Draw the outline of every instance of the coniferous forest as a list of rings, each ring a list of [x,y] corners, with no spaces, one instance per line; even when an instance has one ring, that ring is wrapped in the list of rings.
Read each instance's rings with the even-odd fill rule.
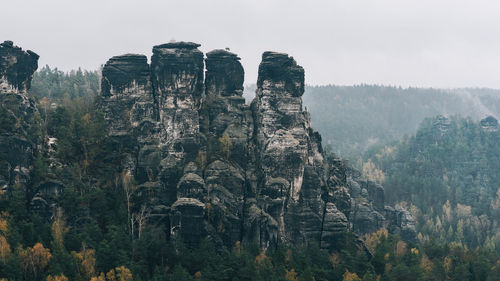
[[[26,94],[20,90],[4,90],[0,112],[0,173],[0,280],[290,280],[500,280],[500,177],[500,147],[498,122],[493,116],[479,120],[464,117],[440,115],[423,120],[416,131],[401,127],[406,121],[399,120],[394,133],[383,128],[385,123],[364,118],[345,121],[362,127],[367,123],[378,124],[377,132],[387,132],[388,138],[362,149],[352,143],[336,148],[337,143],[329,143],[322,150],[320,133],[333,137],[342,130],[340,141],[365,139],[368,133],[362,129],[332,130],[327,126],[329,116],[313,117],[321,100],[353,99],[351,106],[358,104],[355,95],[370,96],[372,106],[392,120],[399,114],[395,105],[380,107],[385,92],[402,91],[391,88],[366,86],[352,87],[306,87],[306,101],[313,116],[312,123],[323,129],[319,133],[309,127],[307,133],[308,149],[317,152],[311,158],[322,156],[321,168],[312,165],[304,167],[304,192],[298,204],[306,204],[299,211],[283,218],[292,238],[314,240],[317,235],[302,231],[315,217],[310,214],[319,199],[324,208],[319,243],[290,243],[272,238],[274,207],[285,187],[286,177],[274,177],[270,184],[262,175],[268,168],[266,161],[280,156],[262,153],[256,160],[247,155],[259,150],[258,136],[241,148],[241,128],[229,127],[221,134],[220,127],[241,115],[234,107],[257,115],[268,110],[259,99],[269,91],[264,81],[256,86],[257,96],[252,105],[244,104],[235,55],[227,51],[218,50],[207,54],[206,95],[200,103],[200,131],[206,130],[206,145],[198,147],[191,162],[184,166],[176,181],[177,201],[169,206],[156,202],[157,197],[168,196],[158,192],[155,177],[167,182],[176,170],[154,171],[155,157],[136,160],[144,153],[138,146],[149,147],[151,140],[133,140],[133,134],[152,136],[156,131],[112,135],[119,127],[110,123],[109,107],[101,106],[107,102],[120,108],[119,115],[127,111],[123,100],[115,103],[106,101],[118,89],[127,95],[136,90],[146,96],[150,83],[137,79],[125,88],[127,75],[116,76],[115,69],[129,62],[135,67],[143,58],[130,55],[112,58],[102,71],[78,71],[65,72],[46,66],[35,72],[28,91],[34,104],[22,103],[15,97]],[[283,93],[291,105],[302,90],[287,82],[300,76],[301,68],[289,57],[276,53],[264,53],[259,75],[267,82],[286,81]],[[245,187],[243,215],[231,202],[236,191],[230,189],[252,177],[262,177],[268,193],[252,194],[252,186]],[[455,99],[450,95],[436,97],[427,90],[412,89],[398,95],[402,103],[412,103],[415,96],[421,94],[438,104]],[[256,218],[260,226],[237,225],[253,235],[253,231],[263,237],[252,240],[231,227],[235,216]],[[298,116],[284,114],[276,124],[283,131],[291,124],[307,124],[308,110]],[[195,43],[168,43],[154,47],[193,52]],[[339,151],[363,153],[354,167],[338,156]],[[136,171],[151,158],[144,175],[127,173],[130,163],[137,163]],[[27,167],[11,167],[13,162],[27,162],[18,151],[29,152],[33,159]],[[302,157],[284,150],[286,163],[299,163]],[[198,191],[206,184],[215,195],[203,194],[204,203],[199,203]],[[410,123],[437,110],[437,105],[425,112],[415,112]],[[263,200],[270,209],[256,211],[252,200]],[[200,231],[190,221],[207,226],[202,238],[192,236]],[[223,73],[235,81],[220,80],[221,66],[231,65]],[[138,100],[140,114],[146,114],[147,101]],[[173,160],[167,157],[156,165],[167,167]],[[414,232],[417,239],[407,239],[404,231]],[[253,128],[265,129],[257,117]],[[263,172],[255,172],[250,164],[254,161]],[[194,207],[204,207],[201,220]],[[270,98],[270,103],[286,104],[283,100]],[[221,188],[217,178],[231,183]],[[328,224],[341,231],[326,232]],[[138,112],[132,110],[119,118],[125,118]],[[277,72],[274,63],[286,69]],[[293,138],[282,132],[287,142]],[[162,84],[154,79],[153,88]],[[3,43],[5,48],[12,48],[11,43]],[[241,161],[242,155],[249,158],[248,162]],[[269,92],[283,90],[277,86]],[[238,96],[227,94],[233,89]],[[220,90],[222,95],[209,95]],[[145,122],[140,129],[150,126]],[[236,240],[233,233],[241,234]]]
[[[334,1],[276,0],[72,0],[8,0],[0,2],[0,259],[0,281],[466,281],[500,281],[500,35],[500,1],[417,0]]]
[[[500,272],[499,255],[500,241],[497,234],[499,201],[497,172],[500,164],[498,155],[498,131],[484,131],[479,123],[471,120],[455,117],[450,120],[426,119],[415,135],[381,148],[373,148],[366,153],[365,159],[384,174],[383,182],[388,194],[388,200],[404,205],[417,215],[419,243],[408,243],[384,230],[363,236],[370,255],[361,250],[352,234],[345,234],[340,247],[331,252],[322,251],[317,248],[288,248],[282,246],[261,251],[257,245],[242,245],[238,243],[231,247],[218,248],[212,243],[204,240],[195,251],[168,241],[163,228],[147,224],[140,234],[130,231],[127,215],[127,193],[109,177],[107,185],[93,189],[90,182],[95,175],[107,176],[105,156],[113,151],[105,151],[106,127],[102,114],[92,105],[99,90],[98,73],[78,71],[67,73],[45,67],[33,75],[32,90],[42,111],[30,121],[34,138],[49,135],[58,139],[57,156],[46,150],[38,154],[33,165],[33,186],[51,177],[63,177],[68,182],[57,202],[61,211],[50,221],[28,211],[26,197],[22,192],[15,190],[3,193],[0,199],[1,218],[0,223],[0,273],[7,280],[499,280]],[[11,130],[15,123],[1,107],[2,133]],[[47,167],[51,156],[61,160],[59,167]],[[476,165],[483,167],[479,172]]]
[[[388,200],[406,205],[417,216],[420,240],[427,240],[432,238],[445,243],[451,243],[471,248],[483,247],[499,251],[500,245],[498,212],[500,197],[498,172],[499,166],[499,139],[498,122],[494,117],[488,117],[477,123],[469,118],[436,116],[423,121],[416,134],[381,148],[374,148],[366,153],[367,161],[374,170],[379,169],[384,178],[384,187],[388,193]]]

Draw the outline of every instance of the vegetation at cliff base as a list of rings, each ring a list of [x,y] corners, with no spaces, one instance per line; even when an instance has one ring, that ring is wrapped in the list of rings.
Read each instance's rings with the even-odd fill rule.
[[[109,138],[103,114],[96,109],[94,97],[98,90],[97,73],[81,71],[68,74],[46,67],[35,75],[33,88],[38,99],[39,115],[30,125],[38,138],[54,142],[35,152],[33,165],[29,167],[32,178],[27,190],[22,189],[22,179],[18,178],[14,187],[0,191],[0,280],[74,280],[78,281],[145,280],[286,280],[290,281],[327,280],[364,281],[387,280],[500,280],[500,246],[498,235],[498,216],[500,205],[499,179],[497,172],[500,168],[498,130],[469,119],[440,117],[424,121],[416,135],[391,144],[374,148],[366,153],[363,172],[367,177],[384,184],[388,201],[402,205],[412,212],[418,221],[419,243],[406,242],[384,229],[359,237],[349,232],[339,235],[332,249],[320,249],[315,244],[305,248],[281,245],[264,249],[256,245],[237,242],[229,248],[219,240],[207,238],[194,247],[172,238],[166,217],[142,206],[144,192],[128,174],[117,170],[124,160],[121,153],[130,144],[127,139],[119,140]],[[221,158],[230,159],[233,144],[227,135],[216,140]],[[0,112],[0,133],[11,132],[17,125],[4,110]],[[200,151],[195,161],[200,166],[206,166],[207,154]],[[36,198],[48,185],[51,189],[46,194],[59,194],[55,197]],[[42,211],[45,205],[57,206],[56,211],[47,214]]]

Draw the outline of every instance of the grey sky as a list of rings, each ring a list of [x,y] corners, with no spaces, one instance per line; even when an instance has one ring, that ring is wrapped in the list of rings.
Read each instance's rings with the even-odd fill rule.
[[[0,0],[2,15],[0,19],[0,40],[13,40],[16,45],[35,51],[41,56],[40,65],[48,64],[66,70],[77,68],[95,69],[112,56],[130,52],[150,55],[153,45],[164,43],[172,39],[199,42],[204,53],[215,48],[228,47],[240,56],[246,72],[246,83],[255,83],[261,52],[268,50],[288,52],[306,69],[306,83],[311,84],[337,84],[346,85],[363,83],[391,85],[446,87],[487,87],[500,88],[500,2],[481,0],[353,0],[337,1],[255,0],[249,1],[227,0],[185,0],[169,1],[89,0],[81,1],[59,0]]]

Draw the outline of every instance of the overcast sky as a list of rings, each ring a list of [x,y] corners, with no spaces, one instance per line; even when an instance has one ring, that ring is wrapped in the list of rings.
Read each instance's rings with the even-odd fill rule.
[[[246,72],[246,83],[255,83],[262,52],[268,50],[288,52],[306,69],[306,84],[332,84],[349,85],[362,83],[392,85],[436,87],[485,87],[500,88],[500,2],[481,0],[332,0],[328,1],[266,0],[239,1],[235,0],[135,0],[87,0],[83,1],[61,0],[0,0],[0,41],[11,40],[17,45],[40,54],[40,67],[46,64],[65,70],[77,68],[96,69],[110,57],[126,53],[142,53],[150,57],[152,46],[174,40],[200,42],[202,51],[228,47],[240,56]]]

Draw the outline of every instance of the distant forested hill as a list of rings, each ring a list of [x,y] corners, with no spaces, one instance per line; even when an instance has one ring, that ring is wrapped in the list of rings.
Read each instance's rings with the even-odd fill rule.
[[[441,241],[453,242],[470,247],[482,246],[500,251],[500,133],[497,119],[490,117],[478,122],[465,118],[439,116],[434,118],[425,119],[415,135],[404,139],[381,149],[374,149],[367,152],[365,166],[370,168],[371,172],[366,174],[378,175],[386,191],[386,198],[390,202],[405,205],[418,220],[417,229],[420,233],[419,238],[425,240],[432,238]]]
[[[304,249],[279,245],[263,251],[256,245],[247,245],[238,242],[232,247],[221,247],[219,240],[202,240],[198,249],[189,249],[179,240],[166,240],[170,233],[164,231],[163,217],[158,215],[164,208],[135,212],[148,194],[153,194],[154,184],[141,189],[123,173],[116,175],[111,171],[120,166],[123,146],[107,137],[107,126],[101,112],[96,108],[92,97],[99,93],[99,72],[74,71],[67,74],[47,67],[34,74],[32,93],[38,97],[38,112],[29,125],[31,131],[50,136],[47,147],[33,155],[33,165],[29,167],[32,177],[30,197],[34,194],[57,194],[48,201],[39,196],[32,202],[23,192],[21,178],[16,177],[14,189],[0,192],[0,278],[11,280],[281,280],[496,280],[500,274],[498,224],[500,204],[499,179],[496,175],[500,148],[493,121],[479,124],[469,119],[426,121],[416,136],[367,155],[366,176],[376,175],[375,181],[386,181],[389,200],[403,204],[418,217],[422,243],[408,243],[382,229],[364,237],[364,247],[360,247],[359,238],[349,234],[342,236],[337,250],[330,253],[318,249],[316,245]],[[339,150],[337,145],[342,139],[348,149],[355,132],[359,133],[358,142],[372,135],[385,136],[388,119],[403,126],[407,120],[400,120],[411,109],[424,107],[421,99],[418,104],[402,97],[408,90],[379,87],[378,92],[370,90],[373,86],[331,87],[334,93],[319,91],[326,87],[308,88],[305,98],[316,125],[326,139],[332,139],[333,150]],[[5,135],[19,132],[18,122],[9,111],[0,106],[0,132]],[[50,222],[31,210],[42,210],[52,202],[61,206]],[[479,100],[489,99],[488,108],[496,104],[495,93],[478,93]],[[448,100],[438,102],[430,98],[426,103],[450,106]],[[211,204],[206,216],[218,216]],[[225,227],[212,231],[227,232]],[[375,119],[381,113],[386,119]],[[375,126],[378,130],[364,130]],[[100,185],[95,178],[103,178]],[[481,245],[486,247],[463,247]]]
[[[405,88],[369,85],[347,86],[330,86],[308,86],[303,97],[304,102],[312,116],[313,126],[322,134],[324,146],[328,144],[332,151],[342,156],[352,159],[356,159],[372,144],[384,144],[402,137],[406,134],[413,134],[424,118],[435,116],[439,114],[468,116],[475,120],[481,119],[489,115],[500,116],[500,90],[484,89],[464,89],[444,90],[428,88]],[[255,85],[249,85],[246,90],[246,97],[251,98],[255,90]]]

